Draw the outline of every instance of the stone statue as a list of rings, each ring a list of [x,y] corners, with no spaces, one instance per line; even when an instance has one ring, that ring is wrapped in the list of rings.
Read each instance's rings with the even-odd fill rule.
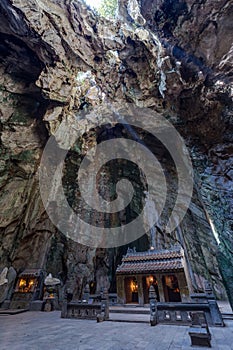
[[[14,268],[12,267],[9,268],[5,267],[0,274],[0,303],[3,303],[6,299],[10,300],[11,298],[16,277],[16,272]]]
[[[50,272],[47,277],[45,279],[44,284],[47,286],[53,286],[61,284],[61,281],[57,278],[52,277],[52,275]]]
[[[8,283],[8,279],[5,277],[7,277],[8,269],[6,266],[2,271],[0,275],[0,286],[4,285],[4,284]]]
[[[8,282],[8,288],[7,299],[10,300],[12,295],[15,282],[17,275],[17,274],[14,268],[12,267],[13,266],[9,267],[7,276]]]

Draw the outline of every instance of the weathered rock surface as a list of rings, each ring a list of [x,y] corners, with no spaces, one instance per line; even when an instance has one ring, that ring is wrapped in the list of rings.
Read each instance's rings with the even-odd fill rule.
[[[0,267],[12,266],[19,272],[25,268],[41,267],[60,279],[79,298],[87,282],[93,281],[98,292],[103,286],[115,288],[114,271],[127,247],[123,247],[110,250],[92,249],[78,244],[64,237],[51,223],[40,199],[38,180],[38,169],[42,152],[49,135],[54,134],[63,119],[72,118],[82,110],[91,110],[105,100],[122,104],[132,102],[140,107],[148,107],[169,119],[184,138],[191,154],[195,173],[195,186],[193,198],[189,211],[177,231],[168,236],[164,232],[167,216],[174,202],[176,187],[173,168],[167,156],[148,135],[141,135],[148,146],[164,163],[167,173],[171,197],[158,227],[159,243],[165,247],[179,239],[186,248],[193,272],[193,284],[196,291],[202,288],[201,281],[205,278],[211,279],[216,295],[221,298],[226,297],[223,281],[230,297],[233,288],[232,271],[233,256],[232,217],[232,84],[232,1],[161,0],[119,1],[118,21],[113,22],[96,16],[79,1],[37,0],[2,0],[0,6],[1,27],[0,32],[0,130],[1,134],[0,175],[0,214]],[[88,120],[82,120],[79,125],[83,135],[74,154],[74,160],[66,163],[66,176],[69,184],[76,180],[76,171],[87,148],[108,137],[105,130],[88,130]],[[68,185],[65,192],[78,212],[82,203],[77,191]],[[131,174],[133,184],[140,189],[142,183],[134,177],[136,170],[127,165],[123,168],[126,176]],[[132,244],[141,250],[148,248],[148,237],[144,236],[139,241]],[[220,245],[216,243],[209,221],[219,234]],[[123,131],[116,127],[111,129],[112,138]],[[136,213],[140,210],[140,202],[135,197]],[[111,217],[110,221],[116,226],[119,219]],[[112,170],[114,174],[120,173],[115,164]],[[110,190],[106,187],[105,194]]]

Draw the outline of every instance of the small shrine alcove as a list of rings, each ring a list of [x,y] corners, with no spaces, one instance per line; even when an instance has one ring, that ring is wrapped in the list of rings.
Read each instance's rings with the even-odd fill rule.
[[[26,269],[21,273],[19,274],[14,292],[12,298],[10,305],[10,308],[17,309],[27,309],[30,307],[30,303],[33,301],[42,299],[43,292],[43,288],[44,274],[42,269]]]

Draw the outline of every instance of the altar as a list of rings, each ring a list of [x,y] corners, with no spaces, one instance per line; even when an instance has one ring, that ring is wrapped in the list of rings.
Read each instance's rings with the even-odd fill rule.
[[[34,301],[42,299],[43,291],[43,287],[44,275],[42,269],[26,269],[21,273],[19,274],[15,289],[13,295],[10,305],[10,309],[30,309],[30,303]]]

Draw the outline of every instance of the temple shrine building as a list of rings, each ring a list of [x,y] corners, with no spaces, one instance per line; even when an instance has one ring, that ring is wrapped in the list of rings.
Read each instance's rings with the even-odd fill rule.
[[[160,250],[150,250],[146,252],[136,252],[135,249],[128,249],[127,254],[123,257],[121,265],[117,269],[116,273],[117,277],[117,295],[119,303],[124,304],[134,303],[142,306],[149,303],[149,291],[150,285],[153,285],[155,289],[157,297],[157,301],[164,302],[182,302],[191,301],[189,296],[192,291],[192,286],[185,258],[184,251],[181,246],[174,246],[173,248]]]

